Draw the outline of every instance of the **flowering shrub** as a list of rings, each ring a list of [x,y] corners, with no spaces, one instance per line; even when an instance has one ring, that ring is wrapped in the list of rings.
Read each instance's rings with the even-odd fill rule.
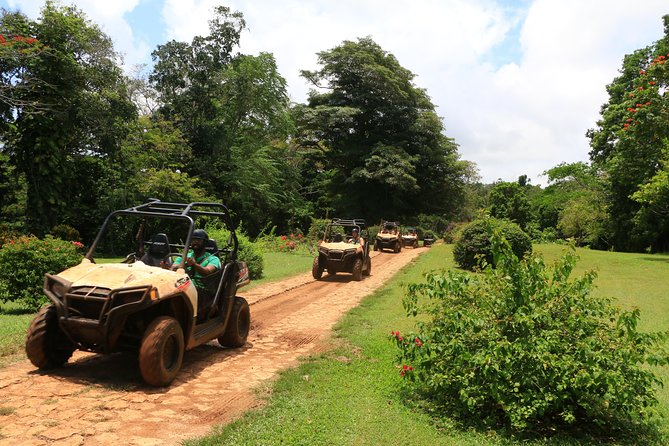
[[[274,234],[274,227],[269,234],[264,234],[258,237],[256,241],[264,252],[292,252],[304,248],[308,249],[309,243],[302,233],[292,233],[288,235],[278,235]]]
[[[417,333],[402,334],[392,331],[391,336],[399,349],[400,374],[412,383],[411,390],[449,416],[465,420],[476,420],[494,427],[505,426],[517,431],[553,431],[561,426],[571,425],[607,433],[618,431],[623,425],[631,429],[646,418],[650,406],[657,403],[653,387],[661,383],[646,364],[667,364],[666,334],[638,332],[639,311],[623,312],[613,305],[610,299],[590,295],[595,274],[591,272],[579,278],[569,279],[577,260],[573,248],[551,268],[546,267],[541,257],[531,256],[520,261],[497,231],[492,238],[493,252],[498,261],[495,270],[489,264],[481,275],[450,271],[446,274],[429,273],[426,283],[410,284],[403,304],[409,316],[418,316]]]
[[[82,258],[83,245],[78,242],[66,241],[48,236],[44,239],[23,236],[8,242],[0,248],[0,299],[6,301],[13,301],[18,302],[31,309],[37,310],[47,299],[42,290],[45,273],[55,274],[79,263]]]

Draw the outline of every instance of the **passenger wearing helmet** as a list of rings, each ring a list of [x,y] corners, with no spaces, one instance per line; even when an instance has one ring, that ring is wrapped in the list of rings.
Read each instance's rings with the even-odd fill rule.
[[[359,231],[357,228],[353,228],[351,232],[351,238],[348,242],[355,244],[363,244],[363,239],[361,239],[359,235]]]
[[[191,278],[198,291],[198,319],[202,319],[202,315],[206,313],[214,298],[212,294],[206,287],[203,278],[215,272],[221,268],[220,260],[217,256],[210,253],[205,250],[205,241],[209,239],[208,235],[203,229],[195,229],[191,237],[191,248],[188,253],[186,261],[186,272]],[[179,257],[174,261],[173,269],[180,267],[182,259]]]

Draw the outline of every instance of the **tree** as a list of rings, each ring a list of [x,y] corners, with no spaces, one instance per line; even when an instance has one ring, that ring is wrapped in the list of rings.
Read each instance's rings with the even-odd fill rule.
[[[526,187],[517,182],[499,182],[495,184],[490,192],[489,201],[490,212],[491,216],[501,219],[507,219],[517,223],[524,231],[532,219],[530,202],[527,197]],[[522,184],[526,184],[525,180]]]
[[[25,175],[27,182],[27,197],[26,214],[28,229],[37,234],[43,234],[56,224],[77,217],[87,206],[82,199],[91,199],[89,181],[99,177],[99,169],[92,173],[89,167],[118,150],[118,143],[124,132],[124,123],[134,118],[135,110],[128,96],[124,77],[117,64],[118,58],[109,39],[75,7],[58,7],[51,1],[47,1],[37,21],[32,21],[19,12],[3,11],[0,20],[0,118],[2,151],[9,154],[19,173]]]
[[[643,193],[636,195],[637,199],[632,198],[642,185],[662,180],[657,176],[663,164],[665,142],[669,135],[668,96],[664,93],[669,86],[669,78],[665,64],[669,55],[669,15],[664,17],[665,35],[654,44],[625,56],[621,73],[607,88],[610,100],[601,109],[601,118],[597,123],[598,128],[588,132],[591,142],[590,156],[593,164],[607,173],[607,187],[609,215],[612,223],[612,243],[617,249],[638,251],[643,249],[660,250],[669,249],[669,216],[658,214],[652,211],[642,197]]]
[[[158,112],[177,126],[192,149],[193,157],[184,167],[191,177],[199,179],[210,195],[222,197],[244,222],[246,229],[254,235],[274,218],[286,216],[285,207],[292,205],[303,206],[296,189],[295,173],[286,159],[290,158],[289,148],[286,143],[292,130],[292,125],[285,79],[279,74],[274,57],[268,53],[252,56],[234,53],[245,25],[242,14],[223,7],[216,7],[208,36],[196,36],[191,43],[172,41],[158,47],[152,54],[156,64],[149,78],[158,93],[161,104]]]
[[[296,109],[299,124],[298,143],[307,151],[315,152],[320,172],[311,178],[325,186],[325,207],[336,209],[343,214],[362,215],[374,220],[385,215],[404,215],[420,213],[453,213],[463,200],[464,165],[458,161],[457,146],[452,139],[445,136],[443,124],[426,92],[413,84],[414,74],[402,67],[394,56],[385,51],[368,36],[354,41],[346,41],[333,49],[318,53],[319,71],[302,71],[303,76],[325,92],[311,91],[307,105]]]
[[[610,229],[607,202],[605,173],[593,165],[581,162],[574,163],[562,163],[544,172],[548,179],[549,185],[545,188],[535,197],[531,201],[537,217],[538,227],[542,230],[550,228],[556,229],[561,237],[575,238],[578,243],[584,243],[597,248],[607,248]]]

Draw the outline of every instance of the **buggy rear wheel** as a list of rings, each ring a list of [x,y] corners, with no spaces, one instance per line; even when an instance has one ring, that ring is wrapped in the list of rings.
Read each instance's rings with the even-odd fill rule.
[[[53,305],[48,305],[40,310],[31,323],[28,329],[25,346],[26,354],[31,363],[40,369],[49,369],[59,367],[66,363],[73,353],[75,349],[74,345],[67,337],[58,324],[57,308]]]
[[[174,379],[180,370],[182,364],[185,346],[183,332],[179,323],[173,317],[162,316],[153,320],[146,329],[141,344],[139,354],[139,366],[142,377],[147,384],[158,387],[169,385]]]
[[[367,258],[366,261],[366,267],[362,272],[364,276],[368,276],[371,274],[371,270],[372,266],[371,258]]]
[[[222,346],[234,348],[241,347],[246,343],[250,328],[250,309],[247,301],[242,297],[236,296],[234,300],[232,311],[225,332],[222,336],[218,337],[218,341]]]

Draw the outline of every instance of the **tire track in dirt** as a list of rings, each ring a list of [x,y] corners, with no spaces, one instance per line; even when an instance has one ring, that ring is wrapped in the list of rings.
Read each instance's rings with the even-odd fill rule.
[[[214,425],[229,422],[247,410],[261,404],[254,395],[253,389],[276,376],[279,371],[298,364],[299,358],[328,348],[327,340],[332,326],[364,297],[380,287],[400,269],[426,249],[420,248],[415,250],[407,249],[397,254],[372,252],[372,275],[359,282],[351,281],[350,275],[340,274],[315,281],[306,273],[278,282],[262,285],[242,293],[251,305],[252,327],[247,344],[239,349],[224,349],[212,342],[185,353],[183,369],[170,387],[158,389],[144,385],[139,374],[135,355],[119,354],[107,356],[77,352],[66,366],[48,374],[37,371],[26,359],[0,370],[0,407],[5,415],[0,415],[0,446],[29,445],[85,446],[117,444],[146,446],[155,445],[175,445],[185,439],[207,434]]]

